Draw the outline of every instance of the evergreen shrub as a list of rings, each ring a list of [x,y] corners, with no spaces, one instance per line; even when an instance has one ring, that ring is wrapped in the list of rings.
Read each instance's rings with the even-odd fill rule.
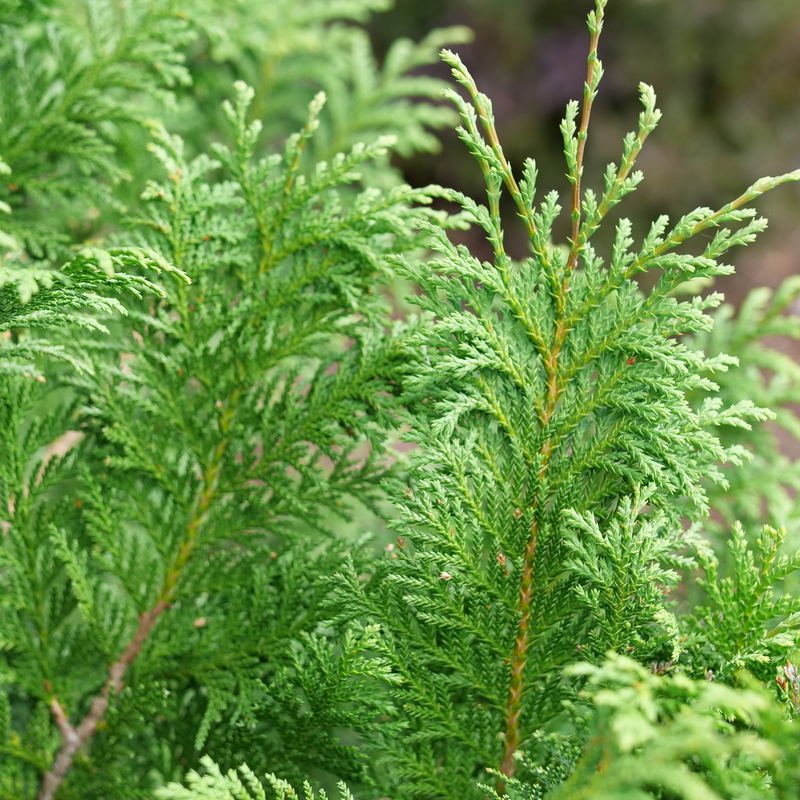
[[[410,71],[431,61],[441,45],[467,39],[461,28],[435,32],[419,45],[400,40],[378,66],[359,22],[385,5],[374,0],[64,2],[2,6],[3,210],[11,212],[1,242],[0,537],[0,798],[283,799],[326,797],[315,783],[346,797],[439,798],[791,798],[800,784],[796,715],[800,706],[798,556],[797,470],[775,437],[800,435],[796,413],[800,368],[770,346],[768,336],[800,336],[797,280],[752,295],[736,315],[712,284],[733,270],[723,259],[765,229],[751,203],[800,172],[760,180],[727,205],[656,220],[642,237],[615,208],[643,180],[635,161],[660,117],[653,88],[641,85],[642,116],[595,190],[583,166],[589,123],[603,71],[598,52],[607,0],[589,15],[590,47],[583,103],[570,102],[561,129],[567,168],[566,214],[558,190],[537,198],[534,160],[515,170],[503,154],[490,103],[455,52],[441,52],[461,90],[444,88],[461,121],[458,133],[486,179],[486,204],[443,187],[412,188],[402,183],[390,156],[438,146],[430,131],[450,122],[451,109],[431,102],[445,84]],[[457,238],[466,225],[483,230],[493,257],[481,262]],[[530,253],[517,259],[504,248],[505,225],[523,225]],[[409,284],[415,313],[396,321],[396,292]],[[594,245],[600,226],[615,227],[612,246]],[[399,436],[415,446],[407,457],[394,446]]]

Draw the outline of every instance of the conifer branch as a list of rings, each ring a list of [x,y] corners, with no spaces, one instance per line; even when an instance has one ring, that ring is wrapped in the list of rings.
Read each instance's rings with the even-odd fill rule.
[[[205,473],[204,488],[197,501],[195,510],[187,527],[187,535],[179,547],[177,556],[168,570],[156,603],[151,609],[140,615],[137,629],[118,660],[109,666],[109,675],[100,694],[93,699],[90,710],[78,726],[74,728],[55,696],[51,701],[50,709],[62,736],[62,746],[52,766],[44,778],[39,800],[53,800],[55,794],[71,768],[75,754],[90,741],[108,708],[112,689],[116,696],[122,691],[124,674],[135,660],[158,619],[174,600],[174,591],[183,571],[190,560],[197,542],[198,535],[213,500],[229,439],[227,437],[221,440]],[[229,406],[223,414],[220,427],[224,434],[228,432],[241,393],[237,390]]]
[[[572,223],[571,242],[565,277],[565,293],[572,273],[575,269],[580,249],[581,210],[582,206],[581,183],[585,150],[592,107],[602,73],[602,66],[597,56],[598,41],[603,28],[604,10],[608,0],[597,0],[596,11],[590,14],[588,22],[591,34],[586,83],[584,89],[584,99],[580,125],[577,135],[577,146],[574,163],[570,163],[570,181],[572,185],[571,206],[571,219]]]
[[[597,57],[597,48],[602,26],[606,0],[598,0],[595,13],[589,16],[591,40],[582,116],[577,138],[577,148],[574,164],[570,163],[572,190],[572,242],[557,306],[558,321],[551,351],[545,360],[547,379],[546,407],[541,421],[543,429],[548,425],[555,411],[560,392],[558,376],[558,359],[567,334],[565,319],[570,277],[577,263],[580,247],[581,209],[581,181],[585,148],[592,105],[603,69]],[[510,666],[511,677],[506,715],[505,744],[501,773],[507,777],[512,777],[516,769],[514,756],[519,745],[519,728],[523,689],[523,675],[527,657],[533,586],[533,570],[536,557],[539,533],[536,509],[553,446],[552,438],[548,437],[542,445],[538,484],[533,503],[534,515],[530,537],[526,547],[520,585],[519,614],[518,630]],[[504,792],[504,786],[500,780],[497,791]]]
[[[516,204],[520,215],[525,224],[527,232],[536,252],[544,258],[547,254],[536,249],[537,227],[533,211],[525,202],[523,195],[506,158],[499,140],[489,98],[478,90],[477,85],[458,55],[446,49],[441,52],[442,59],[452,67],[452,73],[456,80],[467,89],[488,139],[497,169]],[[456,94],[447,91],[445,95],[456,103],[469,132],[474,137],[479,137],[479,133],[473,122],[475,116],[465,113],[466,106]],[[491,167],[485,158],[479,158],[479,163],[486,177]]]
[[[644,249],[628,269],[625,277],[631,277],[641,271],[645,262],[656,258],[668,252],[694,236],[710,228],[718,227],[722,223],[730,221],[732,214],[744,206],[748,205],[765,193],[785,183],[800,181],[800,169],[779,176],[762,178],[752,185],[739,197],[714,212],[705,214],[693,224],[685,225],[678,224],[670,236],[652,250]]]
[[[96,731],[108,708],[112,689],[116,696],[123,688],[123,678],[128,668],[135,660],[158,618],[169,604],[160,599],[151,609],[140,616],[137,630],[118,660],[110,666],[108,678],[100,694],[93,699],[90,710],[77,727],[72,726],[67,715],[55,697],[51,699],[50,708],[62,737],[62,745],[50,770],[45,774],[41,790],[38,796],[39,800],[54,800],[56,793],[72,766],[74,757],[79,750],[88,743]]]
[[[571,212],[572,228],[567,255],[551,254],[548,239],[553,221],[558,214],[557,197],[551,193],[542,205],[541,217],[533,213],[533,189],[536,173],[534,162],[526,162],[525,181],[517,185],[497,140],[490,100],[480,93],[465,67],[453,53],[442,54],[457,81],[468,90],[474,109],[455,93],[447,93],[459,109],[464,127],[458,132],[478,161],[486,181],[488,202],[486,209],[462,198],[463,206],[486,231],[495,255],[494,275],[444,246],[445,259],[437,266],[448,272],[457,263],[460,282],[449,275],[427,281],[421,270],[412,274],[422,283],[428,298],[422,305],[448,321],[442,328],[465,336],[465,342],[454,348],[480,372],[472,375],[461,393],[445,392],[444,403],[453,419],[466,419],[467,411],[476,407],[498,422],[521,456],[527,448],[516,443],[519,426],[527,424],[524,418],[514,421],[488,376],[495,370],[519,386],[504,354],[513,335],[509,327],[499,339],[494,330],[500,323],[491,310],[498,295],[511,305],[516,319],[524,322],[527,314],[518,312],[512,299],[525,279],[513,275],[504,247],[499,205],[500,186],[504,184],[515,198],[537,258],[527,260],[532,285],[537,285],[525,300],[553,321],[549,336],[528,335],[539,356],[540,373],[531,375],[543,390],[540,403],[535,391],[523,402],[536,412],[538,427],[537,458],[527,460],[532,473],[526,494],[528,529],[518,563],[518,599],[511,659],[507,662],[510,675],[504,723],[499,792],[515,771],[515,754],[525,737],[526,691],[532,679],[525,675],[527,662],[544,628],[531,632],[533,621],[549,601],[540,595],[557,546],[550,538],[559,515],[553,508],[569,506],[567,476],[585,472],[602,463],[608,447],[632,452],[620,426],[597,431],[594,443],[579,457],[570,438],[580,422],[607,407],[629,408],[616,394],[633,373],[624,370],[636,361],[627,354],[621,371],[612,350],[614,339],[642,318],[664,319],[659,336],[667,337],[678,330],[664,297],[689,274],[721,274],[728,268],[713,261],[732,245],[748,243],[763,225],[755,220],[734,234],[724,229],[700,258],[676,257],[667,266],[672,270],[650,297],[639,304],[630,303],[631,318],[618,313],[618,319],[576,331],[574,344],[570,335],[601,302],[604,295],[630,282],[635,272],[660,265],[666,252],[707,228],[745,220],[753,214],[738,209],[780,182],[797,179],[793,175],[760,181],[743,195],[717,212],[701,209],[683,218],[663,239],[657,225],[640,254],[623,255],[632,242],[624,224],[620,227],[614,260],[603,281],[599,272],[602,261],[589,250],[587,242],[609,210],[636,187],[642,175],[632,170],[645,139],[660,120],[652,88],[640,85],[643,106],[638,132],[626,136],[621,166],[609,165],[602,201],[581,192],[587,130],[602,70],[597,51],[606,2],[598,0],[595,12],[589,16],[591,40],[582,116],[578,125],[578,103],[570,103],[562,128],[572,193]],[[570,414],[557,412],[563,404],[577,402],[571,392],[577,372],[592,380],[585,372],[602,359],[604,389],[595,388],[596,405],[583,403]],[[442,288],[454,298],[461,289],[480,325],[432,298]],[[703,424],[699,419],[688,424],[696,434],[697,447],[722,459],[723,452],[696,427]],[[474,498],[466,495],[463,503],[492,537],[492,524],[484,525],[479,490]],[[621,468],[608,458],[608,469],[630,476],[651,460],[649,455],[634,468]],[[675,487],[703,503],[694,480],[691,486],[681,478]],[[703,325],[686,306],[681,326]],[[676,463],[659,444],[656,459]],[[495,557],[501,567],[506,563],[505,542]],[[471,279],[486,287],[486,298],[468,284]],[[491,492],[485,497],[489,508],[500,507]],[[570,308],[572,296],[585,313],[580,315]],[[496,455],[490,448],[485,451],[488,466]],[[578,284],[578,263],[582,255],[585,262]],[[451,580],[454,574],[444,569],[441,580]],[[635,424],[636,436],[650,437]],[[456,464],[453,473],[460,475],[464,464]],[[437,344],[449,348],[445,335]],[[661,359],[672,345],[665,342]],[[518,507],[513,518],[520,519],[523,513]],[[674,407],[676,418],[684,412]],[[413,602],[423,606],[417,595]]]

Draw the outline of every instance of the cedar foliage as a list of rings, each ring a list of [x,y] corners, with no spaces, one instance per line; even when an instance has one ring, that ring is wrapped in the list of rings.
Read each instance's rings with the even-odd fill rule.
[[[412,189],[401,183],[388,157],[436,147],[429,130],[448,122],[450,110],[430,103],[441,82],[408,72],[465,31],[435,32],[419,46],[400,41],[379,68],[363,31],[352,24],[384,3],[103,2],[3,6],[22,94],[4,85],[2,155],[11,170],[0,296],[6,358],[0,373],[3,614],[0,619],[0,798],[296,798],[290,783],[346,778],[365,797],[587,797],[790,797],[798,778],[795,715],[800,704],[800,679],[793,663],[800,611],[793,587],[800,561],[779,552],[796,531],[796,469],[779,454],[770,419],[796,436],[797,366],[762,342],[765,336],[800,334],[789,308],[798,282],[752,296],[736,317],[707,285],[733,269],[721,260],[767,225],[747,205],[800,172],[761,180],[721,210],[697,209],[673,223],[660,217],[637,246],[631,223],[619,219],[611,253],[596,252],[592,237],[641,177],[634,162],[660,117],[652,88],[641,86],[643,113],[596,193],[582,170],[591,110],[603,72],[597,53],[606,2],[588,16],[591,42],[583,104],[570,103],[562,126],[570,205],[564,221],[558,192],[536,197],[536,164],[528,159],[517,178],[500,145],[490,104],[455,53],[442,52],[468,97],[448,88],[465,142],[486,179],[487,205],[442,188]],[[530,241],[530,256],[517,262],[505,251],[501,193],[507,191]],[[418,317],[392,323],[391,281],[415,283]],[[482,263],[449,234],[468,223],[484,230],[494,257]],[[380,554],[358,531],[384,518],[400,537]],[[150,163],[137,151],[145,130],[144,108],[177,123],[186,138],[148,121]],[[389,446],[401,429],[417,449],[405,462]],[[120,183],[129,172],[145,182],[139,199]],[[430,207],[435,198],[461,207],[455,216]],[[698,590],[682,600],[698,566]],[[636,279],[647,272],[656,279],[648,291]]]
[[[391,4],[385,0],[336,0],[332,2],[295,2],[279,0],[267,4],[250,0],[196,0],[185,10],[199,31],[199,41],[189,55],[189,65],[199,90],[205,98],[202,106],[194,105],[193,112],[207,123],[206,131],[219,129],[220,105],[229,95],[232,81],[243,78],[255,91],[253,115],[263,121],[265,141],[270,142],[303,125],[305,105],[315,92],[324,91],[329,99],[317,133],[309,145],[316,160],[326,160],[360,142],[370,143],[380,136],[396,136],[395,151],[407,157],[418,151],[437,152],[442,145],[430,131],[455,123],[452,110],[437,101],[446,84],[437,78],[411,72],[415,68],[435,61],[442,46],[471,40],[471,31],[459,26],[433,31],[419,44],[400,38],[393,45],[380,65],[375,59],[367,33],[352,22],[365,22],[372,12],[386,10]],[[206,142],[199,140],[195,118],[189,127],[183,122],[181,132],[203,146]],[[380,171],[368,170],[370,178],[383,182],[394,178],[383,163]]]
[[[572,102],[561,127],[571,192],[570,233],[566,246],[553,245],[553,228],[560,211],[556,191],[535,203],[536,164],[528,159],[518,183],[498,143],[489,99],[480,92],[459,58],[446,50],[443,57],[471,99],[449,92],[463,119],[458,133],[478,161],[486,181],[488,205],[451,194],[485,231],[495,259],[482,263],[434,226],[428,226],[436,256],[424,264],[401,264],[399,270],[423,289],[414,301],[433,318],[411,338],[425,354],[409,371],[407,404],[421,452],[397,496],[398,551],[365,586],[351,570],[340,577],[341,621],[354,617],[380,624],[384,639],[380,652],[403,680],[388,690],[398,709],[394,730],[374,745],[385,793],[406,796],[479,796],[486,769],[514,776],[517,752],[532,745],[538,732],[558,724],[578,687],[564,678],[565,668],[579,657],[598,663],[607,650],[630,654],[657,671],[679,670],[690,676],[729,679],[745,663],[755,664],[766,681],[795,649],[794,600],[786,595],[773,607],[769,587],[797,571],[795,562],[772,563],[783,535],[767,530],[759,541],[763,568],[754,569],[741,529],[733,529],[735,580],[715,585],[714,558],[698,543],[706,590],[726,623],[720,628],[705,609],[699,619],[677,620],[665,595],[679,581],[675,569],[691,566],[682,553],[700,531],[681,522],[700,519],[708,512],[708,485],[729,486],[721,463],[737,465],[771,443],[763,428],[751,439],[752,427],[771,417],[745,396],[725,405],[712,378],[736,365],[734,357],[695,350],[682,337],[707,333],[714,321],[706,312],[722,302],[718,292],[682,299],[675,294],[685,283],[728,274],[733,268],[719,261],[732,247],[748,244],[767,223],[746,206],[763,192],[800,174],[764,179],[718,211],[701,207],[672,224],[662,216],[636,247],[628,220],[618,221],[613,249],[606,262],[590,243],[603,218],[642,180],[633,163],[659,118],[652,89],[643,85],[639,128],[626,137],[620,164],[608,166],[601,195],[581,187],[588,119],[603,70],[596,53],[606,4],[601,2],[589,18],[591,45],[582,115]],[[499,195],[507,189],[530,239],[531,256],[517,264],[504,251]],[[752,493],[780,500],[780,481],[751,469]],[[750,310],[764,300],[752,299],[739,322],[751,332],[762,320]],[[634,277],[656,271],[654,289],[642,293]],[[683,243],[712,228],[713,236],[692,252]],[[722,444],[719,429],[747,432]],[[739,374],[724,399],[742,391],[743,375]],[[794,321],[776,321],[775,330],[792,331]],[[772,318],[794,289],[785,286]],[[778,369],[789,380],[793,369]]]
[[[0,90],[0,173],[0,210],[7,215],[0,231],[0,328],[6,335],[1,370],[35,373],[33,364],[19,362],[40,355],[70,357],[63,349],[19,332],[11,339],[10,329],[36,329],[74,325],[104,329],[97,317],[78,312],[83,308],[102,314],[125,309],[111,294],[161,291],[138,272],[171,268],[159,255],[124,246],[109,252],[97,242],[79,243],[69,231],[91,226],[103,208],[108,212],[117,207],[112,186],[130,175],[114,156],[114,149],[125,127],[143,123],[137,108],[143,95],[163,97],[170,87],[189,79],[176,46],[187,41],[186,27],[175,10],[175,3],[161,2],[119,7],[95,3],[86,7],[86,33],[76,34],[77,20],[56,15],[45,4],[10,1],[0,6],[0,26],[2,30]]]

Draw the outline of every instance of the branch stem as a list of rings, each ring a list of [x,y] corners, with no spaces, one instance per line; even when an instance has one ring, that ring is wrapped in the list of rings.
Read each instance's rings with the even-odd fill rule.
[[[110,665],[107,679],[99,695],[93,698],[89,712],[76,727],[71,724],[67,714],[54,695],[51,700],[50,709],[62,738],[61,747],[50,770],[45,774],[38,800],[54,800],[56,793],[70,770],[75,756],[80,749],[89,743],[108,709],[112,689],[115,696],[121,692],[125,673],[135,660],[160,616],[173,602],[175,589],[184,568],[190,559],[197,543],[199,533],[215,495],[224,457],[229,441],[228,435],[219,442],[205,473],[204,488],[197,500],[194,511],[188,524],[186,536],[179,547],[177,555],[168,569],[156,602],[151,609],[140,615],[137,629],[118,660]],[[237,388],[221,420],[221,430],[227,435],[241,393]]]
[[[581,204],[581,180],[589,120],[598,77],[595,72],[598,68],[597,48],[602,26],[605,2],[598,0],[596,16],[590,17],[591,39],[581,121],[577,136],[578,144],[575,171],[572,177],[572,226],[571,247],[559,293],[556,299],[557,322],[549,355],[543,360],[547,378],[547,388],[544,413],[541,419],[543,433],[552,420],[563,387],[558,368],[559,355],[564,345],[569,329],[566,323],[570,278],[576,266],[580,250]],[[504,756],[501,765],[501,773],[509,779],[517,769],[514,756],[520,744],[520,725],[524,687],[524,673],[530,641],[530,627],[534,589],[534,567],[541,530],[537,512],[540,494],[554,447],[553,438],[547,434],[540,451],[541,459],[538,475],[538,490],[533,503],[534,517],[531,527],[531,534],[526,546],[520,585],[519,606],[519,619],[514,651],[510,665],[510,680],[506,719]],[[502,780],[498,784],[498,793],[503,794],[506,786]]]
[[[92,700],[91,709],[76,728],[70,723],[67,715],[56,697],[51,698],[50,709],[62,737],[62,745],[51,768],[44,777],[42,788],[38,796],[39,800],[52,800],[72,766],[74,757],[80,748],[87,744],[96,731],[109,705],[111,690],[116,695],[122,690],[124,674],[136,658],[158,618],[168,605],[164,600],[159,600],[150,610],[140,615],[137,630],[118,660],[109,667],[109,674],[101,693]]]

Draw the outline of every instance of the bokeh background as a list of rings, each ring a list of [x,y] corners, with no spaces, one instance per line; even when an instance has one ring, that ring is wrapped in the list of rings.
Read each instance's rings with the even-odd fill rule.
[[[632,218],[639,237],[661,212],[675,218],[699,205],[717,207],[734,198],[759,177],[800,168],[800,2],[796,0],[610,0],[600,52],[606,74],[593,112],[584,184],[599,189],[606,162],[619,160],[623,135],[635,127],[639,111],[638,86],[640,80],[654,85],[664,117],[638,162],[646,177],[636,194],[622,204],[621,213]],[[419,40],[434,27],[463,24],[475,31],[475,41],[457,48],[482,90],[492,98],[503,148],[517,170],[527,155],[536,158],[540,171],[540,190],[567,189],[559,126],[568,99],[581,98],[589,36],[584,20],[594,0],[397,0],[394,10],[374,16],[369,27],[379,57],[398,35]],[[787,276],[800,272],[800,189],[794,185],[782,188],[760,200],[758,210],[769,217],[770,227],[754,246],[735,254],[737,273],[716,285],[736,305],[753,286],[776,286]],[[483,190],[482,175],[453,132],[444,130],[442,152],[397,162],[411,184],[441,183],[480,197]],[[507,241],[512,252],[525,253],[524,238],[509,225]],[[430,72],[447,78],[447,69],[441,65]],[[478,235],[470,244],[481,252]],[[800,348],[783,344],[800,356]]]

